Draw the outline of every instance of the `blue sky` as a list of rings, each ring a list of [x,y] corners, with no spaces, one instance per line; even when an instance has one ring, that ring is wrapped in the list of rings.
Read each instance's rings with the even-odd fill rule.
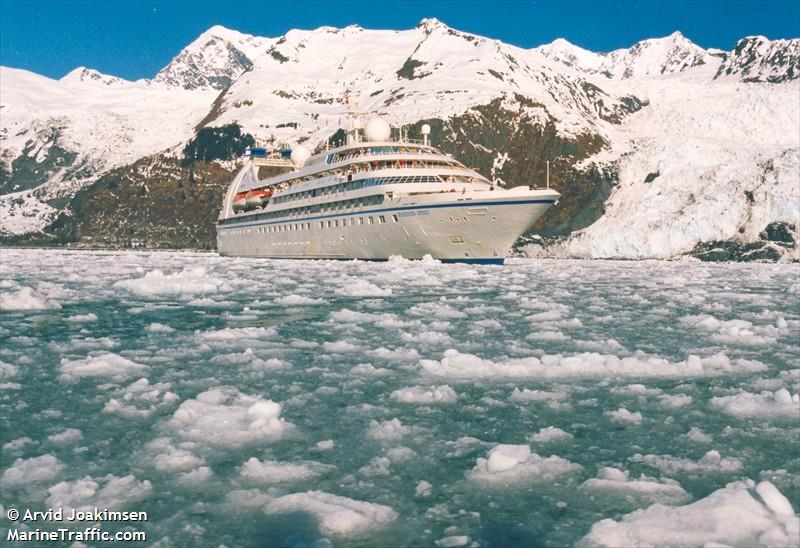
[[[772,39],[800,37],[800,0],[722,1],[589,1],[585,0],[513,1],[415,1],[397,2],[386,0],[336,2],[332,1],[278,2],[146,1],[34,1],[0,0],[0,64],[31,70],[57,79],[79,65],[129,79],[151,77],[201,32],[215,24],[262,36],[278,36],[293,28],[311,29],[324,25],[342,27],[354,23],[366,28],[412,29],[423,17],[436,17],[452,27],[525,47],[534,47],[561,37],[593,51],[607,51],[627,46],[646,38],[665,36],[677,29],[700,46],[730,50],[742,36],[760,34]]]

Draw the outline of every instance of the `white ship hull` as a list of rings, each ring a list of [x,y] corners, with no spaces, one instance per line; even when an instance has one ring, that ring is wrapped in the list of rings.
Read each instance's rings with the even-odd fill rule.
[[[558,193],[546,190],[530,190],[525,187],[506,191],[429,194],[425,201],[400,198],[373,207],[329,215],[320,215],[285,221],[242,223],[230,228],[218,228],[218,251],[225,255],[283,258],[384,260],[394,255],[417,260],[427,255],[443,261],[502,263],[514,243],[558,198]]]
[[[310,156],[293,157],[293,171],[262,180],[258,176],[259,165],[283,165],[280,158],[255,159],[245,165],[229,186],[217,224],[217,250],[224,255],[281,258],[386,260],[392,256],[419,259],[427,255],[439,260],[502,263],[515,241],[541,217],[560,197],[558,192],[548,189],[534,189],[524,186],[508,189],[488,180],[451,157],[424,143],[371,139],[361,142],[356,131],[348,145]]]

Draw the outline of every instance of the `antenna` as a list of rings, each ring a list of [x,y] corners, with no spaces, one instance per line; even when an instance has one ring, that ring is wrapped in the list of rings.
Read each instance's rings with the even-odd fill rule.
[[[546,186],[548,190],[550,188],[549,181],[549,160],[547,160],[546,163]]]

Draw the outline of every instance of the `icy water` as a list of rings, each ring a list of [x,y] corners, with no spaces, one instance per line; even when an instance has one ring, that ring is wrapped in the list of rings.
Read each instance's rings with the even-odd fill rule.
[[[513,260],[504,266],[443,265],[433,261],[373,263],[281,261],[222,258],[212,254],[3,250],[0,267],[0,383],[2,543],[9,528],[53,530],[58,524],[9,522],[8,509],[105,508],[148,512],[143,524],[101,522],[103,530],[144,530],[150,546],[440,546],[701,545],[709,541],[737,545],[797,546],[800,487],[800,322],[798,265]]]

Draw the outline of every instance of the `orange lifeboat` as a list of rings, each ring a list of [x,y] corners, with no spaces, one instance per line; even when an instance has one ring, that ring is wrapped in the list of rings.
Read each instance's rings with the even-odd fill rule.
[[[246,193],[245,200],[247,207],[260,207],[270,200],[269,199],[272,194],[271,189],[255,189],[250,191]]]

